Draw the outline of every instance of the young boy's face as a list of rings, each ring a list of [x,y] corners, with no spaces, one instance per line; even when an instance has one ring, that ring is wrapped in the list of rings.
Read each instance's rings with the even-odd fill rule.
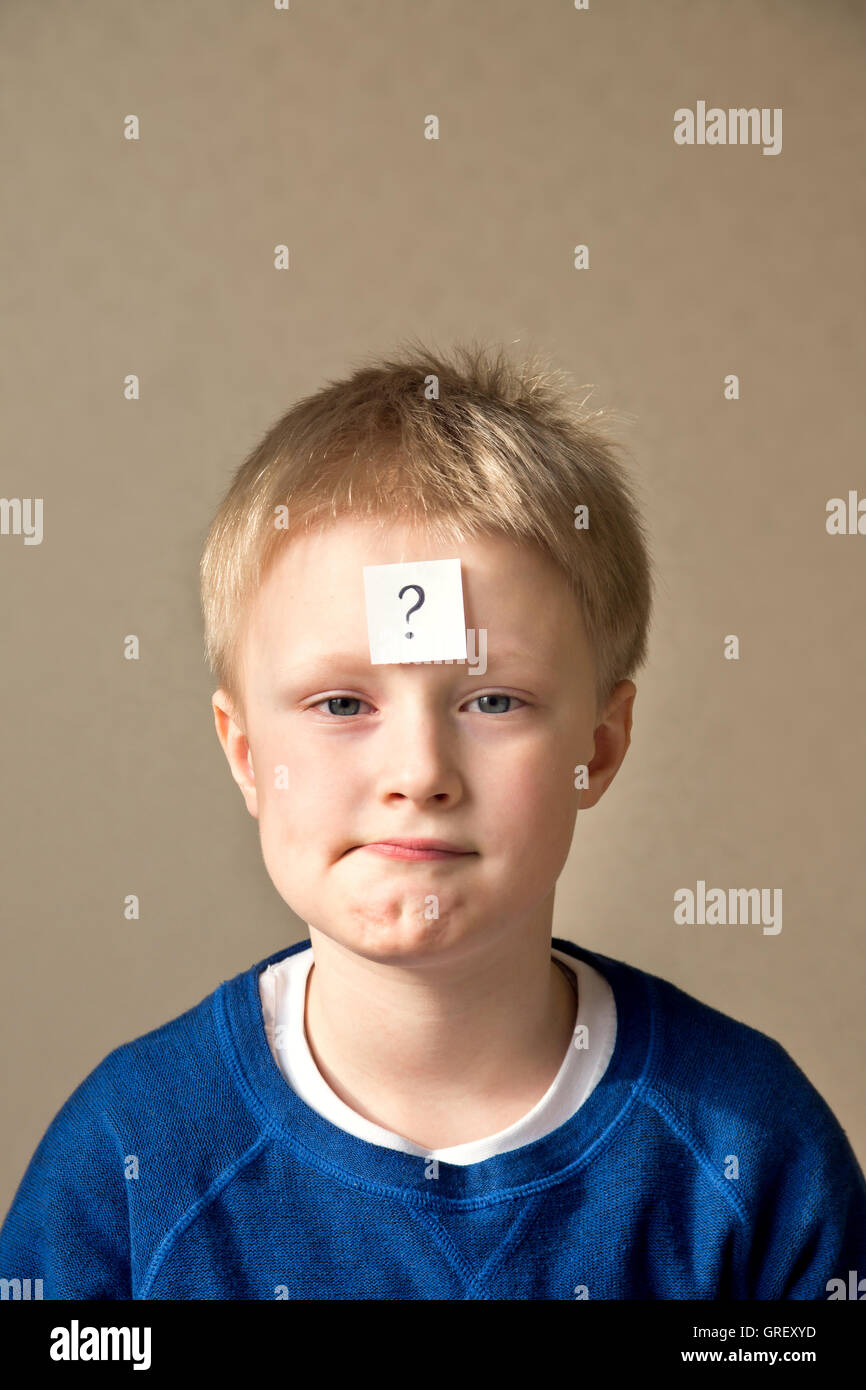
[[[555,882],[568,855],[578,806],[594,805],[617,771],[628,746],[634,685],[622,682],[595,741],[594,666],[580,613],[559,570],[542,554],[501,537],[434,545],[421,530],[345,518],[316,535],[292,539],[270,570],[251,611],[243,652],[247,734],[236,724],[223,691],[212,697],[218,733],[249,810],[259,821],[263,859],[278,893],[304,921],[350,950],[374,960],[409,961],[444,952],[456,958],[509,931],[550,930]],[[457,557],[461,560],[466,627],[487,630],[487,670],[478,676],[466,662],[450,665],[370,664],[362,566]],[[367,846],[393,837],[437,838],[468,852],[440,859],[392,858]],[[576,765],[590,764],[590,790],[574,790]]]

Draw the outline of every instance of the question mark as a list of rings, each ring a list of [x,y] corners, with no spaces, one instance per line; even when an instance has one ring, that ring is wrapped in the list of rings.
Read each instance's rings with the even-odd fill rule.
[[[425,593],[423,588],[416,584],[409,584],[404,586],[398,594],[398,598],[402,599],[405,592],[410,589],[414,589],[419,596],[415,604],[409,608],[405,618],[407,624],[412,613],[418,610],[422,606],[425,601]],[[414,635],[410,630],[403,635],[407,638],[411,639]]]

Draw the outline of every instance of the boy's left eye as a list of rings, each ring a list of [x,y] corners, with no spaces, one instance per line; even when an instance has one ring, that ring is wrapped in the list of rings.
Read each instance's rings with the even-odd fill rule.
[[[483,701],[493,702],[500,701],[509,701],[513,704],[515,701],[519,704],[525,703],[514,696],[502,693],[492,693],[483,695],[475,698],[468,703],[472,704],[479,703]],[[511,710],[492,710],[488,709],[482,712],[493,713],[506,713]]]
[[[337,696],[328,698],[310,708],[321,710],[327,705],[327,713],[341,716],[351,716],[356,714],[357,710],[344,708],[347,706],[367,704],[358,697]],[[510,702],[520,704],[526,703],[515,696],[502,693],[492,693],[474,697],[468,704],[479,704],[483,701],[488,702]],[[479,712],[499,714],[510,712],[510,708],[506,710],[485,708]],[[343,706],[332,710],[331,706]]]

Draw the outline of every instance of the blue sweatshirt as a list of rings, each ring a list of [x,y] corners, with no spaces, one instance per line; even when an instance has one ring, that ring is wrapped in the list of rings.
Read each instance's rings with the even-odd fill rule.
[[[260,971],[310,943],[282,950],[223,984],[196,1007],[109,1054],[78,1087],[54,1118],[30,1162],[0,1233],[0,1280],[41,1280],[45,1299],[317,1299],[321,1300],[828,1299],[828,1282],[866,1276],[866,1184],[847,1137],[823,1099],[779,1043],[641,970],[554,937],[554,945],[603,973],[614,992],[618,1022],[615,1048],[603,1078],[570,1119],[537,1141],[468,1166],[439,1163],[360,1140],[321,1117],[284,1080],[267,1045],[257,984]]]

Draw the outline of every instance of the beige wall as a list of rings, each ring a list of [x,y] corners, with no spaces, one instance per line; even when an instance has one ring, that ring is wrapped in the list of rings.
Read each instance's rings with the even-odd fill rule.
[[[581,816],[557,896],[555,932],[649,970],[780,1040],[827,1099],[866,1165],[864,1094],[864,617],[865,536],[828,536],[825,502],[866,486],[862,438],[863,10],[847,3],[601,3],[579,13],[565,0],[317,0],[277,13],[269,3],[84,4],[6,4],[0,14],[5,140],[4,496],[44,498],[43,544],[0,536],[3,666],[2,1209],[56,1109],[106,1052],[190,1007],[225,979],[305,933],[270,884],[249,819],[214,735],[198,613],[197,564],[207,523],[234,467],[289,402],[410,333],[443,347],[464,336],[540,348],[628,418],[622,433],[635,462],[660,579],[650,664],[639,678],[632,749],[603,803]],[[676,146],[672,112],[697,103],[783,109],[783,152],[766,157],[759,146]],[[696,884],[783,889],[783,931],[674,925],[673,892]],[[141,921],[123,919],[126,894],[141,896]],[[141,400],[123,400],[126,374],[140,375]],[[141,660],[122,659],[126,634],[140,636]],[[273,269],[273,246],[290,246],[290,270]],[[575,244],[589,244],[590,269],[571,267]],[[740,376],[740,400],[723,399],[725,374]],[[128,113],[141,120],[140,141],[121,138]],[[723,637],[739,635],[740,660],[724,660]],[[440,117],[439,141],[423,138],[428,114]]]

